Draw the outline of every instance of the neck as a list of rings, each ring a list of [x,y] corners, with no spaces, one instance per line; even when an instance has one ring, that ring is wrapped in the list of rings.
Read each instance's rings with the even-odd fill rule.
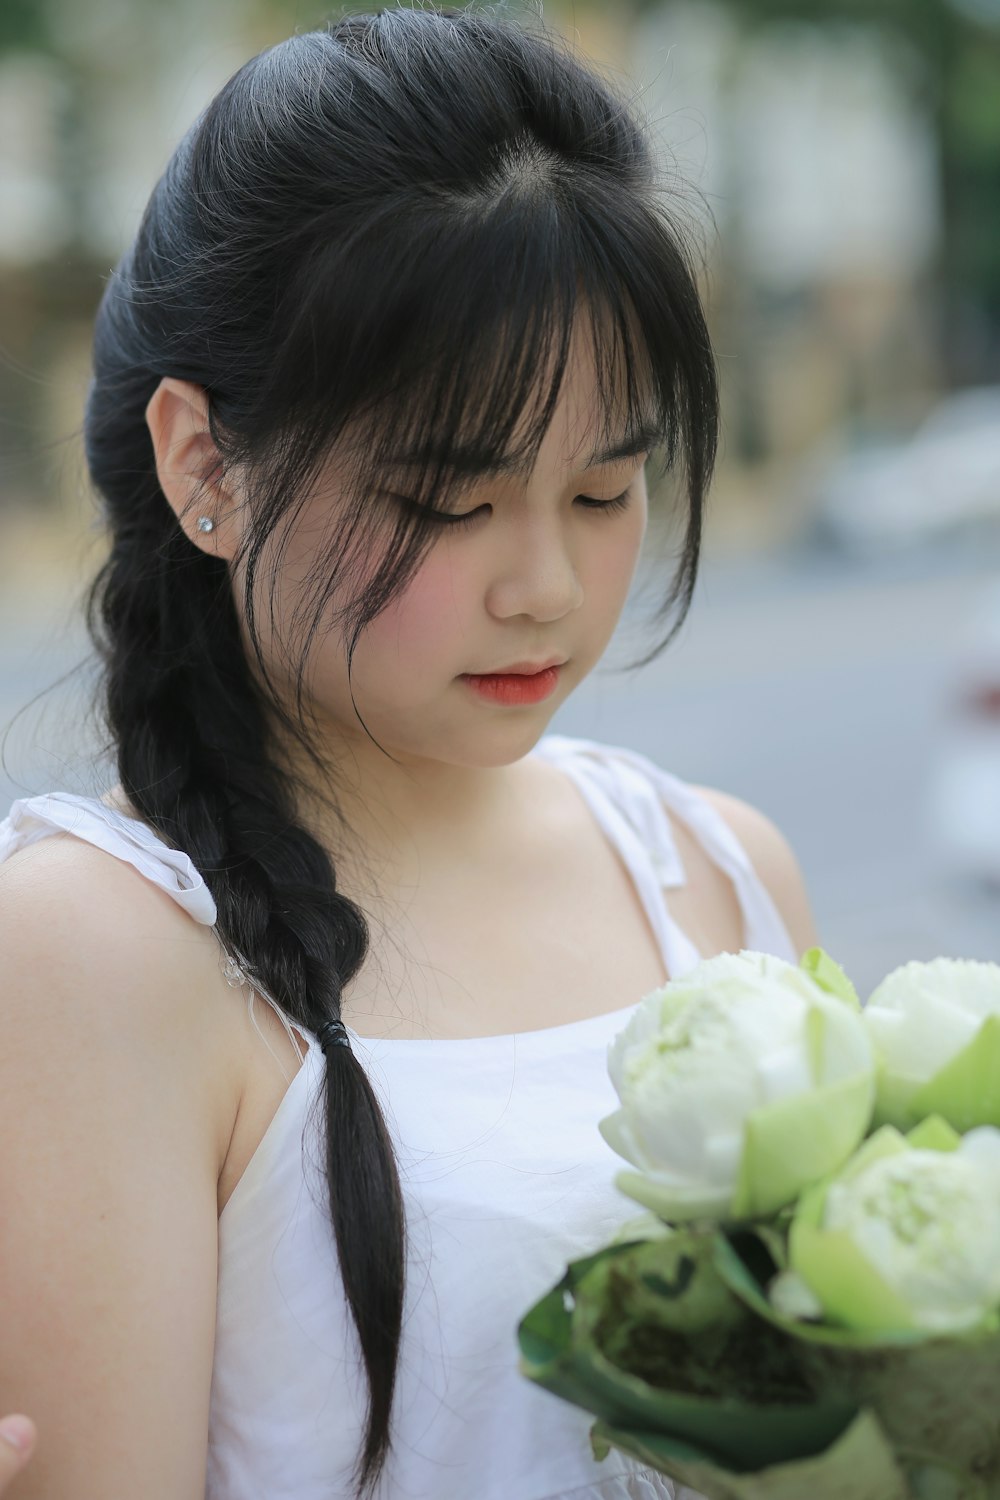
[[[527,757],[497,766],[468,766],[408,755],[391,748],[394,760],[367,739],[346,743],[330,764],[322,785],[330,790],[323,796],[317,789],[316,769],[311,767],[300,813],[305,823],[330,851],[338,872],[346,867],[360,876],[361,870],[397,885],[413,883],[439,869],[454,869],[474,856],[509,842],[518,824],[518,813],[524,806],[522,791],[530,768]]]

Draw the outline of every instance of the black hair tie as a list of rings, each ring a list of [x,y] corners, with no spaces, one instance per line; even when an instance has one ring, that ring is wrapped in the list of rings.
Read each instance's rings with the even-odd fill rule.
[[[325,1022],[319,1029],[316,1034],[321,1047],[325,1053],[329,1047],[336,1045],[342,1045],[350,1048],[350,1040],[343,1022],[339,1020]]]

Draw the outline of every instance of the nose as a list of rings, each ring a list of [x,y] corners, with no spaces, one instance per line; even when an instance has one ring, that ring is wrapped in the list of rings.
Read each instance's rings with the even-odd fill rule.
[[[537,515],[512,526],[488,587],[487,608],[496,618],[505,619],[522,613],[543,621],[556,620],[580,607],[583,601],[583,591],[578,572],[564,528],[558,517]]]

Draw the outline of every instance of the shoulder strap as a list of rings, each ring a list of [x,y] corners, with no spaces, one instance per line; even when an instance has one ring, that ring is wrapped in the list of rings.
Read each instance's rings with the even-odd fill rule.
[[[535,749],[555,763],[571,760],[575,768],[597,784],[625,819],[641,843],[653,866],[659,885],[676,888],[686,883],[686,876],[671,826],[662,802],[654,795],[649,776],[643,771],[643,758],[629,751],[588,739],[551,734],[543,737]]]
[[[99,799],[61,791],[13,801],[7,818],[0,822],[0,862],[19,850],[55,832],[66,831],[133,865],[138,871],[160,887],[199,923],[214,925],[217,913],[215,901],[205,882],[188,855],[167,845],[142,823],[106,806]]]
[[[130,864],[170,896],[192,918],[205,926],[215,926],[218,908],[205,881],[187,854],[166,844],[145,824],[109,807],[98,799],[62,791],[14,801],[7,818],[0,822],[0,863],[18,850],[56,832],[66,831]],[[275,1057],[257,1022],[252,1005],[258,995],[273,1009],[296,1048],[298,1037],[306,1042],[306,1051],[318,1050],[318,1043],[305,1028],[289,1020],[283,1009],[256,979],[251,980],[237,962],[227,956],[224,971],[231,985],[245,988],[251,1022]]]
[[[573,754],[586,756],[588,762],[619,782],[621,802],[640,837],[644,838],[665,887],[685,884],[685,873],[665,811],[666,807],[694,833],[710,858],[731,878],[743,911],[746,948],[769,953],[797,964],[800,959],[783,920],[769,892],[729,824],[703,794],[678,777],[660,768],[649,757],[627,748],[566,736],[545,736],[539,746],[551,746],[554,756]]]

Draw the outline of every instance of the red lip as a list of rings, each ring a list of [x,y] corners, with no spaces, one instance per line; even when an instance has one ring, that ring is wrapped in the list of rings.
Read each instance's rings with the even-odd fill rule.
[[[492,670],[486,673],[466,674],[472,676],[534,675],[556,666],[561,666],[565,664],[565,659],[551,658],[543,662],[535,664],[527,662],[520,662]]]
[[[463,674],[462,680],[480,699],[499,705],[511,706],[536,704],[551,696],[558,688],[560,664],[555,664],[547,668],[529,672],[509,670],[503,673],[491,674]]]

